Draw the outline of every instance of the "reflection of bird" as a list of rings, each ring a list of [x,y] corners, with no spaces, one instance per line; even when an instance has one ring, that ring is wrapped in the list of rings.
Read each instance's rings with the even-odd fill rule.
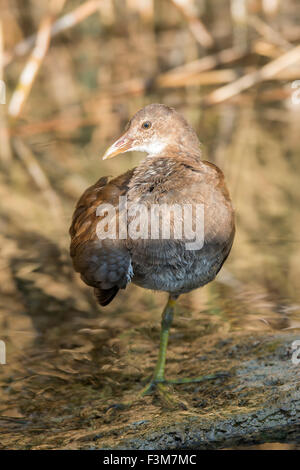
[[[145,388],[144,393],[148,392],[153,386],[165,383],[164,371],[169,329],[172,321],[175,301],[181,293],[186,293],[213,280],[230,252],[234,236],[234,217],[231,203],[222,172],[214,165],[202,160],[197,135],[181,115],[173,109],[161,104],[151,104],[136,113],[129,123],[125,132],[105,153],[104,159],[132,150],[139,150],[148,154],[139,166],[110,181],[105,176],[84,192],[77,205],[70,230],[71,238],[71,254],[75,268],[87,284],[95,288],[95,294],[100,304],[104,306],[110,303],[120,288],[124,289],[130,281],[144,288],[169,292],[169,300],[163,312],[159,357],[151,383]],[[115,221],[116,237],[100,234],[96,225],[109,213],[104,211],[101,218],[97,209],[102,203],[107,205],[102,208],[116,207]],[[197,207],[204,208],[204,220],[203,245],[187,246],[186,241],[191,242],[193,233],[197,233],[198,214]],[[170,212],[170,218],[164,216],[160,227],[159,213],[154,219],[152,209],[163,204],[174,207]],[[142,211],[139,223],[134,224],[133,213],[128,209],[135,204],[143,204],[147,213]],[[159,228],[159,239],[151,236],[152,225],[147,234],[143,230],[143,238],[138,238],[138,231],[156,222]],[[192,222],[193,232],[186,234],[184,229],[177,237],[174,232],[179,222]],[[121,214],[126,224],[136,228],[137,236],[132,236],[119,230]],[[170,238],[162,237],[162,227],[170,220]],[[189,220],[185,220],[183,209],[194,207]],[[120,195],[127,203],[127,210],[119,207]],[[171,383],[187,383],[190,379],[182,379]],[[128,216],[127,221],[123,217],[125,210]],[[107,219],[106,231],[111,220]]]

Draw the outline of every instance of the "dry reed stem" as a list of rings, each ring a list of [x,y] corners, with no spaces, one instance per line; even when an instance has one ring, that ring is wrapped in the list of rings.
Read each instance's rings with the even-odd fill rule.
[[[1,96],[0,99],[0,140],[1,144],[0,159],[6,167],[12,159],[11,149],[10,147],[8,127],[7,126],[6,111],[5,107],[6,103],[1,102]],[[0,82],[1,80],[0,87],[5,86],[4,90],[0,90],[0,95],[2,91],[4,96],[4,101],[6,101],[6,89],[5,84],[3,80],[4,79],[3,66],[4,51],[3,28],[2,22],[0,19]]]
[[[85,19],[98,10],[102,0],[90,0],[81,5],[69,13],[64,15],[53,23],[51,27],[51,38],[57,35],[63,31],[65,31],[71,28]],[[4,57],[4,66],[7,66],[12,60],[16,56],[24,56],[31,50],[35,43],[37,38],[37,33],[25,39],[17,44],[14,49],[11,53],[6,53]]]
[[[280,0],[263,0],[262,3],[262,8],[265,14],[270,17],[274,17],[279,12]]]
[[[52,25],[55,17],[63,7],[66,0],[51,0],[49,7],[49,12],[41,22],[36,38],[36,44],[20,76],[18,84],[13,94],[8,107],[8,114],[10,118],[14,119],[18,118],[29,94],[36,76],[47,52],[50,44]]]
[[[58,197],[52,187],[47,177],[30,148],[18,137],[14,137],[12,140],[12,145],[18,157],[22,162],[28,173],[31,177],[38,188],[39,188],[48,204],[52,214],[57,220],[61,219],[62,215],[62,210],[60,202]]]
[[[240,72],[234,69],[222,69],[203,72],[198,74],[187,76],[182,75],[173,80],[160,80],[159,76],[152,84],[153,89],[168,88],[176,88],[194,86],[200,85],[205,86],[216,85],[222,83],[229,83],[230,85],[239,81]],[[135,96],[139,96],[145,93],[148,81],[138,78],[134,78],[123,82],[119,83],[105,89],[103,89],[103,93],[111,98],[121,97],[126,95]],[[275,76],[264,77],[264,81],[273,80],[271,81],[293,80],[297,79],[300,73],[300,69],[298,67],[294,69],[278,72]],[[247,68],[243,70],[245,76],[251,76],[260,72]],[[205,97],[204,104],[208,104]]]
[[[4,47],[3,30],[3,23],[1,19],[0,20],[0,80],[3,80],[3,76],[4,52]]]
[[[230,5],[232,21],[233,33],[233,40],[234,46],[242,50],[246,51],[248,47],[248,36],[247,23],[248,9],[248,5],[246,0],[231,0]]]
[[[15,126],[11,133],[14,136],[28,136],[38,134],[42,134],[49,131],[68,132],[74,131],[78,128],[86,126],[96,125],[99,123],[99,119],[97,116],[93,116],[84,118],[72,118],[68,115],[65,116],[60,114],[59,117],[54,118],[47,120],[32,123],[28,124],[24,124],[19,126]]]
[[[272,79],[282,71],[300,61],[300,44],[278,58],[268,63],[259,70],[247,74],[233,82],[218,89],[209,94],[204,100],[204,104],[208,106],[220,103],[229,99],[234,96],[235,96],[261,82]]]
[[[170,80],[158,81],[158,86],[161,88],[167,88],[187,86],[202,85],[214,85],[222,83],[228,83],[234,80],[239,76],[238,72],[233,69],[222,69],[218,70],[206,71],[192,75],[186,76],[187,77],[182,76],[174,80]]]
[[[51,28],[54,16],[63,6],[66,0],[51,0],[49,7],[49,12],[46,17],[42,20],[36,38],[36,44],[20,76],[18,84],[9,103],[8,110],[8,116],[11,118],[12,122],[18,118],[20,114],[32,87],[36,76],[47,52],[50,44],[51,32]],[[55,192],[52,188],[48,179],[29,147],[20,139],[16,137],[11,142],[16,153],[23,163],[26,169],[36,184],[43,194],[48,203],[53,216],[57,218],[61,217],[62,212],[59,200]]]
[[[59,132],[63,131],[68,132],[87,126],[97,126],[99,123],[99,117],[91,115],[84,118],[75,118],[73,119],[68,116],[59,116],[60,117],[55,117],[51,119],[40,122],[36,122],[29,124],[24,124],[17,126],[11,131],[11,135],[24,137],[27,136],[41,134],[52,131]],[[255,99],[257,102],[266,103],[286,100],[290,98],[293,90],[281,87],[261,92]],[[243,105],[249,105],[253,102],[253,98],[249,95],[245,94],[243,95],[235,96],[232,100],[232,104]],[[127,91],[123,90],[123,93],[115,94],[116,102],[124,95],[127,96],[137,94],[138,90],[134,89],[132,94],[128,88]],[[190,105],[201,105],[202,101],[201,98],[197,99],[193,98]],[[92,102],[94,103],[96,98],[93,98]],[[88,101],[84,104],[88,105]]]
[[[127,0],[127,4],[129,9],[137,11],[143,19],[144,20],[149,22],[153,22],[154,12],[154,0],[148,0],[144,1],[138,0]]]
[[[35,78],[46,54],[50,43],[50,37],[52,21],[52,16],[48,16],[41,22],[38,33],[35,46],[30,57],[27,62],[20,76],[18,84],[13,94],[8,107],[8,113],[11,118],[15,119],[19,116],[31,89]]]
[[[152,81],[152,86],[160,88],[168,88],[199,85],[209,85],[230,82],[238,78],[238,73],[231,69],[213,70],[216,67],[236,62],[246,57],[250,53],[234,48],[229,48],[221,51],[215,54],[209,55],[183,65],[179,66],[159,75]],[[105,91],[114,95],[122,95],[127,93],[131,95],[139,95],[146,91],[148,81],[141,78],[133,78],[127,81],[117,84]],[[278,49],[274,50],[274,46],[271,46],[272,50],[272,55],[278,54]],[[265,48],[261,53],[263,55],[267,54]],[[294,76],[292,72],[290,76],[292,80]],[[253,52],[258,52],[253,47]]]
[[[249,25],[250,25],[263,37],[268,41],[285,49],[290,49],[293,47],[291,43],[282,36],[278,31],[274,30],[271,26],[266,23],[260,18],[254,15],[250,15],[247,20]]]
[[[264,40],[256,40],[252,45],[252,49],[253,53],[272,59],[279,57],[285,51],[281,49],[283,48],[279,48],[273,44]]]
[[[209,32],[206,27],[203,23],[196,15],[194,11],[193,5],[190,0],[171,0],[171,1],[181,13],[186,20],[189,28],[195,39],[202,47],[207,48],[211,48],[214,44],[214,40],[212,36]]]
[[[246,56],[244,53],[234,48],[225,49],[215,54],[209,55],[170,70],[167,72],[162,74],[157,78],[156,82],[158,86],[165,87],[171,87],[178,86],[178,83],[182,85],[182,81],[201,73],[212,69],[218,66],[228,64],[239,60]]]

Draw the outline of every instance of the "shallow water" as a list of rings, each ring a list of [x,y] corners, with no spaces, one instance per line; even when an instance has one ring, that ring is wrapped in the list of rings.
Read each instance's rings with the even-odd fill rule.
[[[93,442],[93,433],[103,433],[108,440],[113,429],[140,419],[141,405],[120,416],[106,415],[107,404],[136,394],[143,379],[151,374],[157,354],[160,318],[166,295],[131,286],[117,297],[106,309],[98,307],[91,292],[73,272],[68,252],[70,218],[76,201],[86,187],[103,175],[117,175],[138,164],[143,155],[129,153],[104,163],[100,158],[106,148],[120,135],[126,122],[135,111],[149,102],[161,102],[179,109],[195,128],[203,145],[203,157],[217,164],[224,172],[236,212],[237,230],[232,252],[215,282],[180,298],[168,354],[168,374],[196,374],[238,367],[241,361],[266,357],[278,348],[276,334],[291,335],[291,343],[300,333],[300,184],[300,142],[299,137],[300,107],[291,101],[291,80],[279,80],[262,85],[230,102],[209,108],[201,108],[200,101],[211,89],[208,85],[165,89],[148,88],[144,91],[132,91],[132,79],[153,77],[156,73],[197,58],[199,51],[189,33],[166,11],[163,16],[165,23],[156,30],[150,25],[142,29],[135,23],[116,34],[104,27],[99,36],[97,19],[93,18],[72,35],[56,42],[46,58],[20,120],[11,131],[13,136],[21,136],[31,150],[49,180],[49,187],[40,189],[32,181],[30,169],[21,158],[14,158],[8,169],[3,167],[0,176],[0,247],[0,339],[6,343],[6,365],[0,365],[0,412],[3,419],[3,448],[80,448]],[[251,393],[248,404],[240,405],[220,387],[211,386],[191,392],[190,388],[180,393],[187,404],[188,413],[195,408],[209,418],[231,400],[234,406],[254,406]],[[142,408],[145,420],[156,420],[157,426],[172,420],[172,415],[149,397]],[[7,70],[8,87],[13,87],[22,68],[20,61],[14,61]],[[261,58],[250,57],[235,67],[259,66]],[[279,91],[285,95],[282,99],[269,99]],[[216,26],[221,20],[215,13]]]

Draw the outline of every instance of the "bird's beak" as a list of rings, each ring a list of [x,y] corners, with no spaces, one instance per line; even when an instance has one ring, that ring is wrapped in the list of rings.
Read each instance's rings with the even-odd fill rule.
[[[112,158],[117,155],[121,153],[125,152],[131,149],[133,145],[133,140],[128,137],[125,132],[113,145],[112,145],[108,148],[104,155],[102,159],[104,160]]]

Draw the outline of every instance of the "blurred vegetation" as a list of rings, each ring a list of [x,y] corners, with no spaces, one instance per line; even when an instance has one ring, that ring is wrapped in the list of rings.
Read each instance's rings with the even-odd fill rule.
[[[106,310],[97,306],[90,291],[73,272],[68,253],[68,230],[75,202],[85,189],[103,175],[117,175],[138,164],[142,156],[135,153],[104,162],[100,158],[104,151],[120,134],[131,115],[149,102],[160,102],[177,108],[196,129],[203,146],[205,158],[217,164],[224,171],[236,210],[237,234],[230,258],[215,283],[182,297],[170,347],[170,373],[176,374],[181,367],[193,374],[195,363],[192,359],[203,354],[202,350],[229,338],[238,343],[247,335],[257,336],[299,329],[300,228],[299,141],[300,106],[291,83],[300,78],[300,10],[298,1],[238,0],[122,0],[76,1],[0,0],[0,79],[6,83],[6,105],[0,104],[0,293],[0,336],[7,344],[7,365],[1,368],[1,413],[13,428],[1,445],[19,447],[63,447],[66,441],[62,435],[57,439],[38,438],[34,430],[63,423],[70,434],[86,424],[84,414],[90,419],[122,390],[132,390],[152,368],[155,361],[161,310],[166,296],[130,286]],[[222,356],[202,366],[203,372],[222,369]],[[24,419],[32,422],[34,438],[22,432]],[[149,417],[159,409],[147,401]],[[213,397],[208,406],[209,413],[219,400]],[[229,360],[223,367],[233,367]]]

